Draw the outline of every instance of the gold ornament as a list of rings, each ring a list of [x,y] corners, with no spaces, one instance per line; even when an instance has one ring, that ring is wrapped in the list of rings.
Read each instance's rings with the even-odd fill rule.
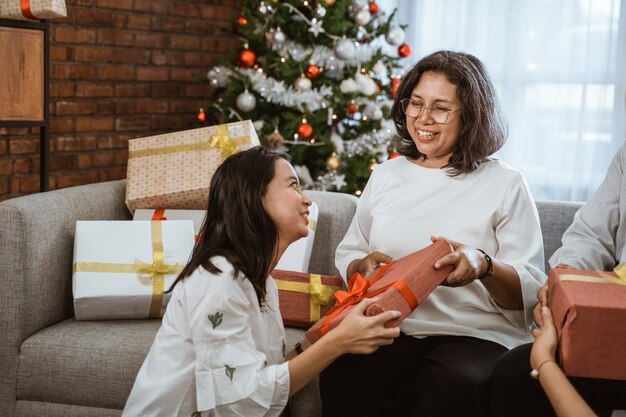
[[[272,149],[276,149],[280,148],[283,144],[284,142],[284,138],[282,134],[277,130],[274,130],[273,132],[266,136],[267,141],[268,143],[268,147]]]
[[[330,170],[335,170],[339,169],[340,161],[335,151],[327,158],[326,163],[326,168]]]
[[[377,163],[376,159],[372,158],[373,159],[370,159],[368,166],[368,170],[371,174],[372,173],[374,169],[378,166],[378,161]]]
[[[336,1],[337,0],[323,0],[324,3],[326,7],[330,7],[334,5]]]

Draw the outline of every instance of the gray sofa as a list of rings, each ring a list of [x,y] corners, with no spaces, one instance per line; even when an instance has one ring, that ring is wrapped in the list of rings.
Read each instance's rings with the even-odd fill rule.
[[[87,416],[112,417],[120,415],[136,375],[160,325],[160,320],[95,321],[75,321],[73,315],[71,278],[74,230],[76,220],[131,219],[124,203],[125,181],[115,181],[71,188],[13,199],[0,203],[0,378],[0,416],[83,417]],[[357,198],[348,194],[310,192],[311,198],[319,204],[320,212],[310,270],[317,273],[337,274],[334,264],[334,249],[344,234],[353,216]],[[560,244],[560,237],[580,205],[575,203],[557,203],[539,202],[538,206],[544,234],[546,260]],[[320,402],[316,380],[290,401],[289,412],[292,417],[320,416]],[[302,330],[287,329],[288,340],[291,346],[302,338]]]

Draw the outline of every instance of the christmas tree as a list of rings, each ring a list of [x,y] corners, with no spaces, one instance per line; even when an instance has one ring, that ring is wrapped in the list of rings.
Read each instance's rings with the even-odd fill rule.
[[[393,96],[400,82],[401,70],[400,59],[410,54],[410,47],[404,43],[404,28],[393,24],[394,11],[388,18],[374,1],[336,0],[264,1],[242,0],[242,12],[234,25],[244,44],[234,60],[210,69],[207,74],[208,81],[214,88],[209,103],[198,113],[198,119],[212,124],[251,119],[263,143],[272,148],[285,147],[291,156],[304,188],[346,192],[360,194],[371,172],[379,162],[389,157],[391,139],[396,134],[389,117]]]

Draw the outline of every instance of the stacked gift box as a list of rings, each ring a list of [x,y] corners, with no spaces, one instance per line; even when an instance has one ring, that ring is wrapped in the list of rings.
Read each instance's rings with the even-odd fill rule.
[[[259,145],[259,139],[250,120],[130,140],[126,202],[130,211],[134,213],[133,222],[78,222],[76,228],[73,285],[75,313],[78,320],[109,319],[157,318],[163,316],[170,295],[166,292],[189,259],[205,218],[210,181],[218,166],[231,154]],[[308,328],[334,305],[333,293],[342,287],[341,278],[307,273],[312,252],[318,217],[318,207],[314,202],[309,208],[309,234],[288,247],[272,274],[279,288],[280,308],[286,324]]]

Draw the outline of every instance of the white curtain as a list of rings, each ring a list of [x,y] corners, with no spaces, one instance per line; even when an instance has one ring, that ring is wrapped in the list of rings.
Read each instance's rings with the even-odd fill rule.
[[[474,54],[485,63],[495,84],[509,127],[508,141],[496,156],[523,172],[529,183],[535,198],[539,200],[587,200],[602,180],[612,157],[625,138],[626,32],[626,0],[380,0],[381,5],[388,10],[398,7],[398,23],[408,24],[406,41],[412,47],[412,55],[404,61],[408,67],[427,54],[440,49],[450,49]]]

